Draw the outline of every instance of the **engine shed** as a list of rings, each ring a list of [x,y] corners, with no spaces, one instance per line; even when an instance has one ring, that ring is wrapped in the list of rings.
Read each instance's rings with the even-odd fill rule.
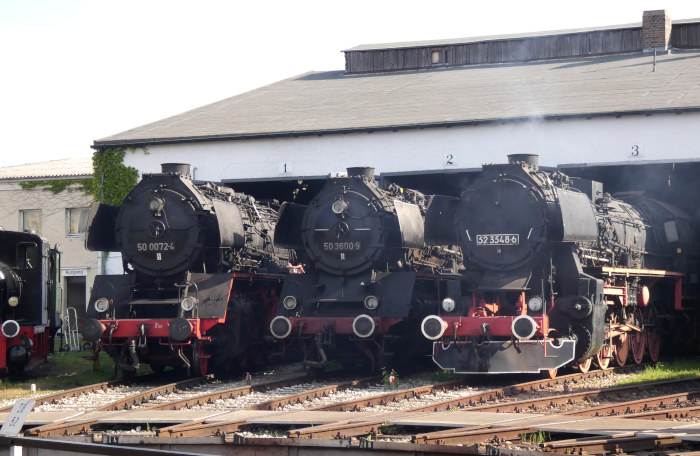
[[[373,166],[379,178],[430,193],[458,194],[462,181],[485,163],[500,162],[510,153],[534,153],[540,155],[540,165],[603,181],[607,191],[650,191],[663,199],[687,202],[683,205],[697,216],[700,157],[700,19],[672,20],[666,10],[644,11],[641,23],[585,29],[429,41],[363,45],[345,50],[346,68],[341,70],[306,73],[202,107],[95,141],[94,149],[132,148],[124,162],[144,173],[159,171],[161,162],[192,163],[194,180],[221,182],[261,198],[308,200],[319,179],[353,166]]]

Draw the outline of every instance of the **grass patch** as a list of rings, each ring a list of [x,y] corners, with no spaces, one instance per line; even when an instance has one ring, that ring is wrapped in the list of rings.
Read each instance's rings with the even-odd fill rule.
[[[0,399],[14,399],[31,395],[30,390],[30,385],[35,384],[39,395],[111,380],[114,376],[114,361],[105,353],[100,353],[100,367],[93,370],[93,362],[89,359],[92,355],[92,351],[87,351],[57,352],[48,355],[48,360],[30,371],[12,375],[8,377],[0,379]]]
[[[661,363],[651,366],[647,366],[642,372],[635,376],[627,379],[622,380],[615,385],[622,386],[659,381],[678,380],[692,378],[700,378],[700,361],[686,361],[675,361],[668,364]]]

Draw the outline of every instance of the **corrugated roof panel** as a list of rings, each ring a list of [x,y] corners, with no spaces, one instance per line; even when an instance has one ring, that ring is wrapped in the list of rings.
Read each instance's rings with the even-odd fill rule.
[[[91,156],[82,158],[72,158],[4,167],[0,168],[0,180],[42,179],[63,178],[82,178],[91,177],[93,173],[93,165]]]
[[[492,121],[530,118],[696,109],[700,108],[700,50],[656,56],[656,68],[653,72],[653,55],[642,54],[555,60],[516,64],[503,64],[377,74],[347,75],[340,71],[307,73],[165,119],[98,140],[94,146],[103,147],[124,144],[144,144],[161,142],[285,135]]]

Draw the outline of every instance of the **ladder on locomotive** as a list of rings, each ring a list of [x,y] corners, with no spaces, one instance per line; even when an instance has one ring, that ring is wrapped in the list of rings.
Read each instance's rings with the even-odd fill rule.
[[[66,315],[61,315],[62,323],[62,331],[65,338],[68,351],[77,351],[81,350],[79,335],[77,312],[74,307],[68,307],[66,310]]]

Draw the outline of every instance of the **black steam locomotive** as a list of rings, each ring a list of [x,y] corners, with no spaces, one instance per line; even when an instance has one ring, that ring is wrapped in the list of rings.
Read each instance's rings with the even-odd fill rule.
[[[592,360],[603,369],[613,360],[624,366],[630,353],[637,364],[647,352],[652,361],[658,359],[665,325],[671,325],[675,316],[695,305],[684,298],[696,294],[697,266],[695,232],[687,215],[670,205],[635,194],[610,195],[603,193],[602,183],[569,177],[559,172],[547,172],[538,168],[536,155],[512,155],[506,165],[486,165],[464,190],[461,198],[435,197],[426,215],[426,240],[433,243],[458,242],[463,250],[465,269],[465,286],[472,294],[451,310],[426,317],[422,324],[423,335],[433,342],[433,359],[440,367],[462,373],[544,372],[556,376],[556,369],[569,363],[583,371],[589,370]]]
[[[393,185],[384,190],[376,185],[372,168],[349,168],[347,176],[330,177],[308,206],[286,202],[282,206],[275,235],[275,244],[296,250],[305,268],[304,273],[288,275],[285,280],[276,316],[270,324],[270,331],[286,351],[289,341],[298,342],[303,351],[305,365],[310,368],[322,368],[330,358],[346,364],[370,360],[373,369],[389,366],[395,356],[408,358],[422,347],[425,354],[429,348],[421,338],[415,336],[424,315],[437,312],[440,306],[448,309],[461,299],[460,280],[454,269],[459,261],[457,252],[435,246],[425,246],[423,214],[426,203],[423,194]]]
[[[53,353],[53,341],[57,328],[56,313],[59,296],[57,291],[60,287],[60,253],[39,236],[33,233],[5,231],[0,229],[0,310],[2,322],[0,340],[0,374],[30,368],[44,360],[49,353]]]
[[[126,274],[97,276],[95,280],[81,332],[86,340],[96,342],[95,357],[103,347],[114,359],[118,367],[128,374],[135,372],[140,362],[147,363],[158,372],[167,366],[186,366],[192,375],[205,375],[210,368],[221,371],[265,360],[264,338],[267,324],[275,313],[282,272],[287,262],[283,252],[273,249],[272,240],[277,212],[273,206],[258,203],[252,197],[210,184],[196,186],[189,177],[189,165],[164,164],[160,174],[145,174],[119,207],[96,203],[91,209],[86,244],[87,249],[121,253]]]

